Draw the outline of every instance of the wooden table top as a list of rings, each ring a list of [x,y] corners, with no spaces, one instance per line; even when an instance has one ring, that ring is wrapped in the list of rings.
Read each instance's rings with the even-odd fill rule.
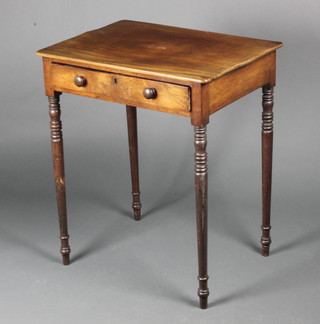
[[[164,78],[175,81],[180,80],[203,83],[207,83],[238,68],[246,65],[267,54],[272,52],[281,47],[283,43],[209,32],[124,20],[122,20],[96,30],[90,31],[70,39],[38,51],[38,55],[75,65],[80,64],[86,67],[101,69],[105,71],[130,74],[142,77],[159,78]]]

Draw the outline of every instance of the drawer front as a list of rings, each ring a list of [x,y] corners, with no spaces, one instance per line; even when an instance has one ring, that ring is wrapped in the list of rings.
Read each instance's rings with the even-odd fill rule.
[[[139,107],[157,110],[181,115],[190,116],[190,92],[188,87],[174,84],[126,76],[71,66],[52,63],[50,71],[50,78],[54,91],[66,92],[116,102]],[[154,97],[149,99],[144,96]]]

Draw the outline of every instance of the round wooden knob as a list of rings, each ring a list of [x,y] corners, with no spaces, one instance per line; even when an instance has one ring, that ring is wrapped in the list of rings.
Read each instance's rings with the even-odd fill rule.
[[[87,81],[86,82],[86,78],[82,76],[77,76],[74,78],[74,82],[76,86],[81,87],[85,86]]]
[[[143,90],[143,94],[146,99],[155,99],[157,95],[156,89],[154,88],[146,88]]]

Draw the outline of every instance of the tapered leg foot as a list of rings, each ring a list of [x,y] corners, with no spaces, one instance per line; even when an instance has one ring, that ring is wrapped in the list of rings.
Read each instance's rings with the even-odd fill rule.
[[[133,199],[132,206],[134,214],[134,220],[141,220],[141,208],[142,206],[140,201],[139,178],[139,174],[138,151],[138,147],[137,124],[137,120],[136,107],[130,106],[126,106],[127,117],[128,135],[129,146],[130,164],[131,169],[132,189],[132,195]]]
[[[269,256],[269,247],[270,249],[269,244],[267,247],[264,242],[263,244],[262,242],[262,256],[266,257]]]
[[[262,108],[263,106],[262,119],[262,227],[261,225],[262,233],[261,241],[262,249],[262,256],[269,256],[269,250],[271,242],[270,231],[271,227],[270,222],[271,196],[272,174],[272,162],[273,140],[273,106],[274,102],[273,97],[273,88],[263,87]]]
[[[61,243],[61,247],[60,251],[62,255],[63,264],[65,265],[69,265],[70,263],[70,255],[71,251],[68,240],[69,240],[69,235],[68,235],[64,237],[62,236],[60,236]]]
[[[63,254],[62,257],[63,261],[63,265],[70,265],[70,257],[69,253],[67,254]]]
[[[204,309],[207,308],[207,299],[209,295],[209,290],[207,286],[208,277],[207,270],[207,210],[208,206],[207,199],[208,184],[207,163],[207,157],[206,148],[207,144],[206,127],[194,127],[194,134],[195,158],[195,185],[196,207],[197,229],[198,257],[199,277],[198,275],[199,284],[198,295],[200,299],[200,308]]]
[[[203,278],[199,277],[198,278],[199,282],[198,297],[199,295],[200,304],[200,308],[202,309],[206,309],[207,307],[207,302],[209,294],[209,290],[207,286],[207,281],[209,277],[208,276]]]
[[[141,220],[141,208],[142,206],[140,200],[140,192],[132,192],[133,200],[132,206],[134,214],[134,219],[138,221]]]
[[[49,101],[49,114],[50,118],[51,138],[52,154],[54,173],[56,192],[57,205],[59,218],[60,236],[61,243],[61,247],[60,251],[62,255],[63,263],[65,265],[70,265],[70,254],[71,250],[69,244],[69,240],[67,220],[66,198],[65,189],[64,159],[63,149],[62,126],[60,118],[60,114],[61,114],[59,101],[60,97],[60,93],[55,93],[55,96],[51,97],[52,96],[48,97]]]
[[[271,226],[266,226],[268,227],[261,226],[262,232],[261,242],[262,250],[262,255],[266,257],[269,256],[270,245],[272,241],[271,242],[270,232]]]

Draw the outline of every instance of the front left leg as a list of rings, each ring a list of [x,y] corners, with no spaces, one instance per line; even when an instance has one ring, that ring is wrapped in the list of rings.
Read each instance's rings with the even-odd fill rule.
[[[139,178],[139,174],[138,151],[138,146],[137,123],[137,111],[136,107],[126,105],[127,118],[128,136],[129,148],[130,162],[132,185],[132,206],[134,213],[134,220],[141,220],[141,204],[140,199]]]
[[[194,129],[195,162],[195,185],[196,207],[197,229],[198,256],[199,276],[198,275],[199,284],[198,295],[200,299],[200,308],[205,309],[207,308],[207,301],[209,294],[209,290],[207,284],[208,277],[207,270],[207,230],[208,232],[207,216],[208,202],[207,204],[208,188],[207,157],[206,146],[207,144],[206,127],[196,127]]]
[[[62,255],[63,263],[65,265],[70,265],[70,254],[71,250],[69,244],[69,238],[67,220],[66,198],[65,189],[64,155],[63,150],[62,125],[60,118],[60,114],[61,114],[59,101],[60,99],[60,93],[55,93],[55,96],[48,96],[49,104],[50,125],[51,131],[51,137],[52,155],[56,192],[56,196],[59,220],[61,247],[60,251]]]
[[[262,117],[262,227],[261,225],[262,233],[261,241],[262,249],[262,256],[269,256],[269,250],[271,242],[270,231],[271,227],[270,222],[271,196],[272,172],[272,162],[273,140],[273,107],[274,103],[273,94],[273,87],[263,87],[263,97],[262,104],[263,108]]]

